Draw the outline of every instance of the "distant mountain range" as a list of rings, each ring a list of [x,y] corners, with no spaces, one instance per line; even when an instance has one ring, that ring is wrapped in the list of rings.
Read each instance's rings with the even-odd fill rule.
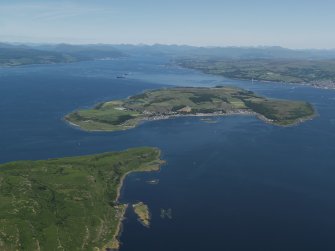
[[[125,53],[132,55],[164,55],[174,57],[188,57],[186,58],[194,57],[210,58],[243,59],[262,59],[266,58],[289,59],[335,59],[335,49],[331,50],[306,49],[300,50],[289,49],[277,46],[273,46],[267,47],[268,46],[250,47],[199,47],[184,45],[163,45],[159,44],[151,45],[130,45],[125,44],[121,45],[114,45],[113,47]]]
[[[183,45],[129,45],[125,44],[117,45],[100,44],[84,45],[56,44],[18,44],[0,43],[0,66],[14,66],[30,64],[70,63],[79,61],[115,58],[129,56],[164,56],[172,59],[179,58],[185,58],[189,59],[201,57],[203,59],[270,59],[309,59],[307,60],[335,59],[335,50],[294,50],[276,46],[270,47],[198,47]]]

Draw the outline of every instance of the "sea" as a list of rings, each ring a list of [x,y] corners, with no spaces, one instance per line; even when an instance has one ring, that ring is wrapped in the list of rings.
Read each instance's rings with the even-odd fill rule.
[[[137,220],[131,208],[127,210],[120,239],[122,243],[120,251],[240,251],[278,251],[335,250],[335,90],[327,90],[292,84],[267,83],[233,80],[205,74],[173,65],[166,57],[145,56],[110,60],[81,62],[69,64],[35,65],[10,68],[0,68],[0,163],[18,160],[36,160],[116,151],[139,146],[153,146],[162,149],[162,158],[167,161],[158,172],[129,174],[122,189],[120,201],[124,203],[135,203],[141,200],[148,205],[152,216],[150,228],[145,228]],[[188,117],[145,122],[136,128],[117,132],[85,132],[71,126],[62,119],[67,113],[79,108],[88,108],[99,102],[124,98],[151,89],[175,86],[211,86],[224,85],[241,87],[271,98],[303,100],[311,102],[317,110],[317,118],[292,127],[281,127],[265,123],[252,116],[235,116],[215,117],[210,121],[195,117]],[[163,210],[171,212],[171,218],[161,214]]]

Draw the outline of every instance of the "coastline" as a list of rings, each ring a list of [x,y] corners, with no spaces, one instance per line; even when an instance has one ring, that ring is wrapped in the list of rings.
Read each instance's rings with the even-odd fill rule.
[[[115,251],[119,250],[121,243],[119,239],[122,233],[123,229],[123,221],[125,218],[125,214],[127,209],[129,205],[127,204],[120,204],[119,207],[121,207],[121,210],[115,232],[113,235],[112,240],[101,248],[102,249],[97,248],[96,251],[115,250]]]
[[[128,174],[138,172],[144,172],[159,171],[162,165],[166,163],[163,159],[158,162],[154,161],[148,164],[142,169],[130,171],[126,173],[121,177],[120,182],[117,188],[117,194],[115,199],[116,207],[120,206],[122,207],[121,212],[118,218],[118,222],[116,230],[113,236],[112,241],[106,244],[101,250],[101,251],[105,251],[107,248],[111,248],[113,250],[119,250],[121,244],[119,239],[122,233],[123,227],[123,221],[125,218],[125,214],[129,204],[119,204],[119,199],[121,195],[121,191],[124,184],[124,181]],[[158,149],[158,155],[160,158],[161,154],[161,150],[159,149]],[[153,167],[149,168],[152,163]],[[144,169],[147,168],[149,169]]]
[[[260,120],[268,124],[285,127],[290,127],[298,125],[306,121],[311,120],[317,116],[317,112],[315,109],[314,114],[309,116],[298,119],[294,122],[289,124],[281,124],[274,121],[265,117],[265,116],[253,111],[239,110],[231,111],[225,113],[218,112],[212,113],[207,113],[185,114],[175,114],[154,116],[148,117],[144,117],[140,119],[132,126],[127,125],[123,128],[113,130],[109,130],[97,129],[89,130],[81,127],[81,126],[70,121],[65,118],[63,118],[69,125],[74,127],[77,129],[87,132],[105,132],[122,131],[134,128],[136,128],[138,125],[147,121],[156,121],[161,120],[174,119],[182,117],[221,117],[234,115],[249,116],[254,116]],[[121,128],[124,124],[120,124]]]
[[[253,79],[255,81],[262,83],[270,84],[273,83],[284,85],[291,85],[309,87],[318,89],[329,90],[335,90],[335,82],[331,87],[329,86],[316,85],[315,83],[311,82],[287,82],[271,80]],[[216,76],[220,76],[225,78],[229,80],[229,79],[233,80],[244,81],[252,81],[252,79],[242,78],[237,78],[227,77],[223,75],[218,74],[214,74],[201,71],[202,72],[205,74]],[[193,68],[184,68],[187,69],[191,69]],[[199,70],[195,69],[194,70],[198,71]]]
[[[291,85],[302,86],[320,89],[329,90],[335,90],[335,82],[331,82],[330,85],[331,86],[326,86],[318,84],[319,83],[315,81],[313,82],[288,82],[271,80],[267,80],[254,78],[253,80],[262,83],[274,83],[286,85]],[[227,79],[245,81],[252,81],[252,79],[246,78],[230,77],[224,76],[226,75],[212,73],[208,72],[208,71],[195,68],[188,67],[178,64],[176,64],[180,67],[184,69],[189,69],[204,73],[205,74],[216,76],[220,76]]]
[[[124,181],[128,174],[139,172],[146,172],[159,171],[161,166],[162,165],[166,163],[164,160],[161,160],[158,164],[157,162],[158,167],[156,168],[144,170],[136,170],[130,171],[126,173],[121,177],[119,185],[117,188],[117,195],[115,199],[115,203],[118,203],[121,195],[121,191],[124,184]],[[162,152],[159,152],[159,156],[161,153]]]
[[[316,83],[312,82],[291,82],[275,81],[267,80],[255,79],[253,80],[261,83],[265,83],[269,84],[274,83],[284,85],[292,85],[298,86],[309,87],[318,89],[329,90],[335,90],[335,82],[333,86],[328,86],[316,85]],[[250,79],[236,78],[230,78],[228,79],[247,81],[251,81]],[[210,74],[209,72],[208,74]]]
[[[142,120],[137,122],[135,125],[131,126],[127,125],[128,126],[123,126],[126,128],[114,129],[116,130],[111,130],[105,129],[107,130],[99,129],[87,129],[83,128],[79,125],[72,122],[64,117],[61,119],[71,127],[75,129],[77,129],[86,132],[109,132],[118,131],[122,131],[130,129],[137,127],[140,122],[142,122]],[[120,126],[122,126],[121,124]]]

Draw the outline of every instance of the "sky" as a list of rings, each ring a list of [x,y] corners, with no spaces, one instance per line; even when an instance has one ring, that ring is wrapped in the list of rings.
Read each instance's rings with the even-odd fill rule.
[[[335,34],[334,30],[335,20],[335,0],[189,0],[46,0],[0,0],[0,42],[71,43],[77,44],[90,43],[103,43],[118,44],[122,43],[137,44],[184,44],[200,46],[281,46],[289,48],[315,48],[324,49],[335,48]]]

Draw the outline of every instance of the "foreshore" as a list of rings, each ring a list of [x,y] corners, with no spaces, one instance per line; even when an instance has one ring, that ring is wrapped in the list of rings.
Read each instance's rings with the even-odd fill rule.
[[[119,215],[118,216],[119,220],[116,227],[116,230],[112,238],[112,241],[105,245],[101,250],[102,251],[109,250],[107,249],[115,250],[119,250],[120,246],[120,241],[119,239],[122,233],[123,227],[123,221],[125,218],[125,214],[128,207],[128,204],[123,204],[118,206],[117,205],[119,211]],[[120,208],[121,206],[121,210]]]
[[[156,168],[149,169],[145,170],[136,170],[130,171],[126,173],[121,177],[119,186],[117,188],[117,195],[115,201],[116,204],[117,202],[118,204],[121,193],[121,192],[124,182],[124,181],[128,174],[138,172],[147,172],[158,171],[160,170],[160,166],[166,163],[165,161],[161,160],[161,162],[156,164],[159,166]]]
[[[115,232],[113,236],[113,238],[111,242],[105,246],[102,250],[103,251],[105,250],[107,246],[113,250],[118,250],[120,246],[120,242],[119,239],[122,233],[122,223],[125,217],[124,216],[128,207],[128,204],[119,204],[120,205],[116,205],[116,207],[123,207],[121,212],[118,218],[119,221]],[[153,163],[153,167],[147,169],[137,170],[130,171],[126,173],[121,177],[119,185],[117,188],[117,194],[115,200],[115,204],[118,204],[122,188],[124,184],[124,181],[128,174],[136,172],[144,172],[159,171],[160,167],[166,162],[162,160],[161,161],[156,163],[157,162]],[[159,156],[161,156],[161,152],[159,149]],[[150,166],[150,163],[147,165]]]
[[[145,116],[141,118],[132,126],[127,125],[123,124],[120,124],[121,128],[123,125],[124,127],[117,130],[106,130],[100,129],[88,130],[84,129],[80,126],[66,119],[63,119],[66,121],[72,126],[81,130],[85,131],[96,132],[117,131],[121,131],[137,127],[141,123],[148,121],[154,121],[172,119],[183,117],[219,117],[235,115],[250,116],[254,116],[266,123],[274,125],[279,126],[289,127],[298,125],[304,122],[314,118],[318,115],[316,114],[303,118],[299,119],[295,122],[288,125],[280,124],[256,112],[248,110],[236,110],[232,111],[229,111],[225,113],[220,112],[208,113],[183,114],[171,114],[163,115]]]

